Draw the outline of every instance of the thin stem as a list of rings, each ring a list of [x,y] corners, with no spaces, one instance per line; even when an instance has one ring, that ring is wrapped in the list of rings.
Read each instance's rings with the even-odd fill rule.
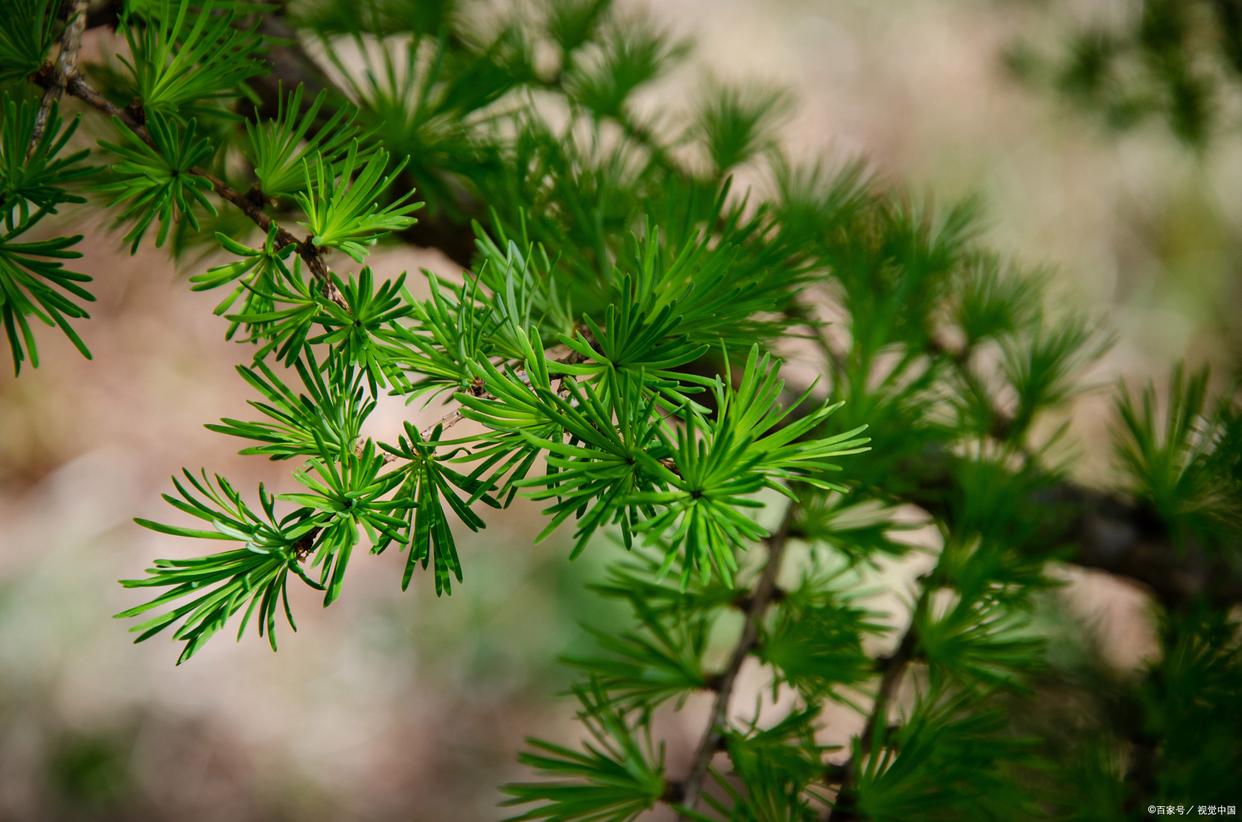
[[[886,727],[889,708],[916,651],[918,641],[915,626],[917,615],[929,595],[930,587],[925,581],[911,612],[910,622],[894,652],[878,661],[881,677],[874,702],[859,737],[859,753],[843,766],[830,769],[830,780],[839,779],[837,798],[825,813],[824,820],[841,822],[858,818],[853,791],[859,772],[881,727]]]
[[[760,625],[777,591],[776,585],[797,504],[790,503],[779,526],[767,540],[768,560],[750,597],[742,632],[726,666],[713,680],[715,696],[706,730],[701,738],[687,776],[681,784],[679,801],[684,808],[693,811],[698,803],[712,758],[720,748],[728,722],[729,707],[738,675],[747,657],[758,643]]]
[[[953,365],[966,384],[967,389],[986,402],[991,423],[988,432],[989,436],[1000,442],[1006,441],[1012,432],[1015,423],[1014,416],[995,402],[984,380],[970,367],[970,361],[975,349],[970,345],[963,346],[955,350],[933,334],[929,337],[928,346],[930,353],[947,358]]]
[[[445,431],[453,427],[465,418],[462,407],[458,406],[423,428],[419,432],[422,439],[426,441],[430,441],[436,429],[440,428]],[[550,362],[561,364],[574,364],[583,362],[585,358],[575,350],[563,345],[558,345],[544,351],[544,357]],[[383,457],[386,464],[398,460],[397,456],[386,452]],[[480,387],[479,390],[470,392],[481,397],[490,397],[491,395]],[[525,375],[525,369],[521,368],[516,372],[520,377]],[[562,397],[566,396],[566,392],[561,391]],[[357,446],[361,449],[361,443]]]
[[[36,116],[26,154],[27,161],[33,155],[46,130],[51,110],[64,93],[68,84],[78,73],[78,62],[86,20],[86,0],[72,0],[68,10],[68,18],[60,39],[60,50],[55,64],[43,72],[45,88]]]
[[[189,172],[207,180],[220,198],[235,206],[265,232],[275,226],[277,243],[281,245],[293,245],[319,284],[327,298],[340,307],[348,309],[348,305],[333,280],[321,250],[312,243],[309,237],[301,240],[277,223],[252,200],[231,187],[221,179],[201,168],[193,168]],[[125,123],[137,136],[149,145],[154,145],[147,130],[131,110],[118,107],[91,86],[76,70],[63,85],[63,90],[94,108]],[[47,87],[49,94],[53,91],[54,77],[36,77],[36,81]]]

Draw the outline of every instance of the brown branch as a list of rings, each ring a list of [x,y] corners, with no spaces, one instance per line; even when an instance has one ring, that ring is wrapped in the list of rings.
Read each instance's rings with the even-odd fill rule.
[[[45,89],[36,116],[26,154],[27,161],[31,158],[46,130],[51,110],[65,92],[67,84],[78,75],[78,62],[86,20],[86,0],[73,0],[68,8],[67,21],[60,39],[60,50],[55,64],[46,66],[40,73],[40,83]]]
[[[122,8],[121,0],[109,0],[108,2],[98,3],[89,3],[86,25],[87,30],[103,27],[114,29],[119,25]]]
[[[698,803],[711,761],[720,748],[728,722],[729,707],[738,675],[745,660],[758,643],[760,625],[777,591],[777,581],[797,504],[792,502],[787,509],[780,524],[767,541],[768,557],[765,567],[750,596],[742,632],[724,669],[713,678],[711,682],[715,695],[707,727],[698,745],[687,776],[681,784],[677,800],[684,808],[693,811]]]
[[[1242,570],[1224,553],[1202,545],[1175,543],[1163,522],[1143,505],[1072,481],[1064,481],[1031,492],[1028,498],[1013,503],[1023,509],[1046,512],[1041,521],[1036,550],[1080,567],[1101,571],[1139,583],[1166,607],[1179,608],[1198,598],[1226,608],[1242,602]],[[934,448],[908,467],[909,488],[901,497],[952,527],[954,511],[950,501],[955,491],[953,464],[957,457],[941,448]],[[1058,557],[1054,551],[1062,547],[1065,553]]]
[[[1030,504],[1066,509],[1075,513],[1064,522],[1061,540],[1073,543],[1074,551],[1067,559],[1074,564],[1139,582],[1166,606],[1177,608],[1199,598],[1224,608],[1242,603],[1242,572],[1224,553],[1196,544],[1180,546],[1174,544],[1163,522],[1144,507],[1099,490],[1072,483],[1063,483],[1036,497]]]
[[[261,101],[260,112],[266,116],[274,116],[283,91],[304,85],[308,93],[303,96],[303,112],[307,111],[318,92],[325,90],[342,101],[349,97],[340,86],[302,46],[296,30],[280,15],[266,15],[260,24],[260,31],[275,44],[268,56],[270,72],[252,80],[251,85]],[[437,250],[457,265],[469,269],[475,253],[475,241],[471,223],[486,218],[486,205],[452,178],[446,178],[451,190],[439,214],[424,213],[418,221],[400,233],[401,237],[413,245]],[[687,173],[670,155],[650,129],[625,112],[607,116],[637,145],[642,147],[657,166],[678,174]],[[564,93],[559,76],[527,78],[526,84],[530,88],[560,94]],[[423,186],[420,180],[403,170],[399,182],[412,190]]]
[[[923,578],[923,586],[911,612],[910,622],[893,654],[876,661],[881,675],[875,699],[859,737],[859,753],[843,766],[829,766],[826,774],[829,780],[840,782],[836,798],[825,814],[824,819],[840,822],[859,818],[853,789],[864,760],[869,753],[877,732],[881,726],[887,724],[889,708],[917,648],[917,635],[914,622],[928,595],[931,588]]]
[[[202,177],[210,182],[216,194],[239,209],[266,233],[274,226],[276,243],[280,246],[293,245],[323,289],[325,294],[331,301],[344,308],[348,306],[332,278],[320,249],[314,245],[310,237],[301,240],[275,222],[252,198],[237,191],[215,176],[205,170],[193,169],[192,173]]]
[[[275,239],[280,246],[293,245],[319,284],[325,296],[338,306],[348,309],[348,305],[334,282],[321,250],[314,245],[311,238],[300,239],[274,221],[255,200],[239,192],[211,173],[201,168],[191,168],[190,173],[207,180],[220,198],[236,207],[265,232],[275,228]],[[143,124],[139,109],[132,107],[120,108],[95,89],[76,71],[63,86],[63,90],[101,112],[121,121],[143,141],[154,147],[149,133]],[[53,78],[35,77],[41,85],[53,83]],[[53,89],[48,85],[49,92]]]
[[[438,426],[443,430],[448,430],[464,419],[464,415],[460,406],[446,414],[435,422],[423,428],[419,435],[425,440],[430,440]]]
[[[1032,492],[1028,499],[1014,504],[1027,510],[1046,511],[1038,544],[1048,550],[1064,547],[1061,561],[1128,579],[1147,589],[1162,604],[1176,609],[1197,598],[1225,608],[1242,603],[1242,569],[1223,553],[1200,545],[1175,545],[1166,527],[1151,511],[1120,496],[1069,480]],[[953,464],[957,457],[946,448],[935,446],[902,468],[907,489],[895,502],[912,503],[951,526],[953,513],[950,500],[955,488]],[[801,418],[817,405],[812,398],[785,417],[784,425]],[[787,405],[805,392],[805,386],[787,385],[782,397]]]
[[[994,439],[1002,442],[1008,440],[1013,433],[1016,422],[1015,416],[994,401],[983,378],[971,367],[970,361],[975,349],[969,345],[954,348],[932,333],[928,338],[927,347],[930,354],[943,357],[951,362],[969,390],[986,403],[990,424],[987,434]]]

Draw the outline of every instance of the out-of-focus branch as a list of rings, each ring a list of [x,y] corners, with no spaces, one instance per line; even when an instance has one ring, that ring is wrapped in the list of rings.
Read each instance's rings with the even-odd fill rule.
[[[1152,514],[1139,506],[1104,492],[1072,483],[1064,483],[1038,495],[1031,504],[1073,510],[1075,514],[1062,524],[1062,539],[1075,545],[1069,561],[1080,566],[1103,571],[1142,583],[1162,602],[1175,606],[1201,597],[1218,606],[1230,606],[1242,603],[1242,574],[1226,557],[1215,555],[1200,546],[1179,547],[1173,544],[1163,524]]]
[[[859,818],[854,787],[863,760],[871,750],[877,731],[887,720],[889,707],[915,653],[918,641],[914,622],[930,591],[926,579],[921,579],[922,588],[911,612],[911,620],[893,654],[876,660],[881,676],[876,696],[859,737],[859,751],[845,765],[829,768],[829,781],[838,784],[837,796],[825,813],[824,820],[842,822]]]
[[[705,731],[698,745],[688,774],[673,799],[686,809],[693,811],[698,803],[712,758],[720,748],[728,722],[729,707],[738,675],[745,660],[758,643],[760,626],[777,590],[777,581],[797,504],[791,503],[784,515],[781,523],[767,541],[768,553],[767,562],[749,598],[742,632],[725,667],[712,681],[715,696]]]
[[[1064,562],[1101,571],[1139,583],[1166,606],[1177,607],[1198,598],[1226,607],[1242,603],[1242,570],[1227,558],[1199,546],[1176,546],[1161,521],[1140,505],[1113,494],[1067,480],[1033,492],[1030,499],[1020,504],[1027,510],[1047,511],[1042,532],[1043,545],[1067,548]],[[909,489],[899,501],[911,503],[952,525],[949,501],[954,489],[952,465],[955,457],[937,446],[908,467]],[[802,394],[806,386],[787,386],[783,400],[788,404]],[[793,410],[786,421],[796,420],[815,404],[808,402]]]

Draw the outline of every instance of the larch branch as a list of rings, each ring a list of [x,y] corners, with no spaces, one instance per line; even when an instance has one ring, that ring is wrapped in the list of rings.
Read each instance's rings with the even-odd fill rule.
[[[293,245],[319,284],[325,296],[340,307],[348,309],[348,305],[334,282],[321,250],[313,244],[310,237],[300,239],[277,223],[256,203],[213,174],[201,168],[193,168],[189,172],[208,181],[218,197],[236,207],[265,232],[275,227],[275,239],[280,246]],[[119,120],[148,145],[153,145],[149,133],[132,108],[123,109],[114,104],[85,80],[76,70],[62,86],[63,91],[81,100],[93,108]],[[54,88],[54,76],[40,76],[35,79],[51,93]],[[78,18],[84,20],[84,14]]]
[[[58,56],[55,63],[44,67],[40,74],[40,81],[45,89],[36,116],[26,155],[27,159],[31,157],[45,134],[51,110],[65,92],[67,84],[77,77],[79,56],[86,23],[86,0],[73,0],[68,7],[66,24],[61,36]]]
[[[699,802],[712,758],[720,748],[728,722],[728,713],[737,678],[746,659],[758,644],[760,627],[777,590],[777,582],[797,505],[790,503],[779,526],[767,540],[768,554],[767,561],[750,597],[742,632],[725,667],[716,677],[714,683],[715,696],[705,731],[699,742],[687,776],[680,786],[679,804],[692,812]]]

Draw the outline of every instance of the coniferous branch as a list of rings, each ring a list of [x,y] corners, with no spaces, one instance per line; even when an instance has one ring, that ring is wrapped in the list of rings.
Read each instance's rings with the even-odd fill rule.
[[[339,305],[342,298],[331,278],[322,253],[309,239],[299,240],[290,232],[277,224],[261,207],[214,175],[200,168],[189,168],[189,175],[205,180],[217,195],[237,208],[264,231],[275,230],[275,240],[282,246],[292,245],[306,263],[308,268],[320,283],[326,297]],[[158,151],[145,124],[130,109],[121,109],[96,90],[78,73],[67,79],[65,91],[124,124],[128,132]],[[36,81],[42,85],[49,81],[36,76]]]
[[[877,660],[880,679],[876,693],[861,730],[857,737],[857,745],[851,758],[842,766],[829,768],[827,772],[828,781],[837,785],[836,795],[824,814],[824,820],[849,820],[858,818],[853,790],[862,763],[887,727],[890,706],[918,646],[916,615],[925,606],[931,589],[926,580],[920,580],[922,586],[911,610],[910,622],[892,653]]]
[[[146,141],[118,121],[114,121],[121,131],[123,143],[100,142],[101,146],[122,161],[112,166],[110,180],[100,191],[113,195],[110,206],[125,204],[118,221],[135,223],[125,239],[130,242],[130,253],[136,252],[151,223],[158,219],[159,227],[155,242],[157,247],[162,246],[175,222],[186,221],[192,231],[200,227],[194,211],[201,209],[215,215],[214,208],[204,193],[211,183],[190,171],[212,153],[210,145],[196,130],[196,121],[190,120],[187,124],[153,113],[146,119]]]
[[[33,316],[49,325],[57,325],[83,356],[90,358],[89,350],[69,321],[90,316],[76,300],[91,302],[95,297],[82,285],[90,281],[89,275],[66,269],[64,261],[80,258],[82,254],[71,247],[81,240],[81,235],[20,243],[19,238],[48,214],[50,210],[43,208],[24,223],[0,234],[0,316],[11,348],[15,371],[19,371],[23,361],[29,357],[33,366],[38,366],[38,355],[35,341],[27,316]]]
[[[988,699],[1022,699],[1045,671],[1041,628],[1030,617],[1052,562],[1097,554],[1154,584],[1171,625],[1160,640],[1177,662],[1145,673],[1130,693],[1201,718],[1187,685],[1218,699],[1232,669],[1228,630],[1192,616],[1235,576],[1237,408],[1209,408],[1199,380],[1175,381],[1172,423],[1163,426],[1150,398],[1119,405],[1124,498],[1076,487],[1037,422],[1067,403],[1101,338],[1080,318],[1049,315],[1037,278],[1008,270],[979,244],[972,203],[936,209],[875,183],[858,167],[791,166],[774,145],[781,95],[752,86],[707,86],[685,119],[638,117],[634,100],[685,48],[657,26],[620,17],[606,0],[577,0],[479,22],[461,9],[377,0],[364,13],[336,0],[258,21],[249,2],[158,0],[117,18],[132,49],[128,72],[66,76],[65,90],[120,123],[122,140],[104,147],[121,159],[91,191],[112,191],[136,241],[151,224],[179,250],[212,236],[233,259],[191,278],[194,289],[226,289],[215,309],[249,347],[240,375],[256,393],[249,416],[212,425],[250,453],[292,463],[297,490],[248,505],[225,478],[175,479],[170,504],[204,527],[139,523],[162,533],[232,542],[227,551],[157,564],[133,586],[164,591],[123,615],[160,609],[139,638],[169,629],[190,657],[233,616],[272,635],[291,573],[333,602],[362,551],[407,550],[401,585],[425,568],[438,595],[467,576],[451,520],[477,531],[520,493],[542,504],[551,532],[571,528],[572,557],[612,535],[631,553],[596,591],[630,604],[633,626],[593,633],[601,648],[568,660],[584,673],[580,717],[591,736],[580,750],[536,740],[524,760],[546,779],[508,788],[527,819],[629,818],[662,802],[688,818],[814,819],[824,816],[1002,815],[1040,807],[1009,778],[1029,754]],[[894,654],[872,661],[862,641],[886,630],[853,601],[855,577],[880,559],[909,555],[896,511],[914,502],[944,539]],[[19,232],[74,196],[66,186],[79,175],[50,107],[47,134],[29,142],[21,101],[3,142],[8,229]],[[65,239],[46,246],[10,243],[0,285],[20,289],[3,307],[12,348],[31,344],[26,315],[61,324],[81,310],[56,289],[89,299],[57,264]],[[460,282],[428,273],[426,298],[364,263],[380,236],[411,237],[413,180],[444,230],[435,240],[463,265]],[[669,779],[655,737],[657,710],[710,690],[712,710],[684,779]],[[771,725],[730,721],[737,674],[751,655],[796,705]],[[832,404],[785,386],[772,351],[803,328],[820,342]],[[442,419],[386,442],[363,433],[380,394],[449,401]],[[848,765],[827,767],[815,736],[829,703],[865,716]],[[31,38],[0,40],[0,72],[43,61],[55,34],[49,22]],[[1156,783],[1162,744],[1182,744],[1174,727],[1134,737],[1151,754],[1125,763],[1140,790]],[[742,630],[721,672],[704,665],[707,635],[728,611],[743,611]],[[273,47],[284,51],[271,81],[256,81],[267,103],[251,116],[246,88]],[[769,190],[731,191],[726,173],[750,165],[773,178]],[[807,570],[797,588],[775,585],[793,535]],[[792,499],[775,534],[758,521],[769,489]],[[907,712],[893,709],[914,659],[928,674]],[[844,332],[830,337],[808,306],[811,294],[830,300]],[[868,425],[873,447],[835,483],[836,457],[858,453]],[[1127,522],[1132,531],[1087,534],[1086,522],[1104,516]],[[364,264],[355,275],[328,268],[327,247]],[[1135,540],[1174,549],[1132,567]],[[333,81],[296,43],[318,40]],[[532,91],[564,113],[563,127],[529,102]],[[983,349],[1002,355],[996,373],[981,373]],[[257,36],[284,26],[291,37],[282,45]],[[11,162],[35,144],[31,174]],[[251,246],[239,215],[266,235]],[[236,208],[216,215],[207,189]],[[1085,505],[1099,498],[1117,503],[1104,514]],[[340,52],[358,46],[363,73]],[[741,562],[766,544],[766,562]],[[305,239],[285,228],[303,218]]]
[[[1064,561],[1138,582],[1169,607],[1202,599],[1225,607],[1242,601],[1242,571],[1230,557],[1202,550],[1194,545],[1175,548],[1164,525],[1153,514],[1120,495],[1061,478],[1013,503],[1033,509],[1051,508],[1061,513],[1045,523],[1047,544],[1067,546]],[[954,457],[933,446],[921,454],[917,464],[909,466],[916,477],[900,501],[912,503],[952,525],[952,513],[944,499],[955,484],[953,471]],[[788,403],[806,389],[792,384],[783,395]],[[803,411],[795,406],[790,419],[797,419]],[[989,413],[1004,414],[999,409]]]
[[[737,677],[745,660],[754,650],[759,638],[760,626],[777,590],[777,583],[797,504],[792,502],[786,509],[780,524],[766,542],[768,551],[763,571],[750,594],[742,632],[723,670],[712,679],[711,684],[715,693],[706,728],[696,747],[687,776],[681,784],[677,802],[692,811],[697,807],[711,761],[719,750],[728,726],[730,705]]]
[[[59,101],[68,84],[77,74],[78,59],[86,23],[86,0],[70,0],[66,12],[66,23],[60,39],[60,50],[55,63],[47,73],[47,86],[39,106],[27,151],[27,159],[33,156],[47,126],[52,107]]]
[[[42,109],[34,101],[24,98],[14,100],[6,93],[0,97],[0,111],[4,115],[0,141],[0,205],[5,209],[0,225],[0,313],[17,373],[25,359],[38,366],[38,350],[29,317],[59,328],[86,358],[91,354],[69,320],[89,317],[81,302],[93,302],[94,296],[83,286],[92,279],[85,274],[64,269],[65,261],[82,256],[71,249],[82,236],[53,237],[37,241],[23,238],[49,215],[56,214],[62,205],[85,202],[70,188],[92,177],[94,170],[85,164],[88,151],[63,153],[77,126],[76,120],[62,128],[58,106],[54,101],[44,116],[44,132],[36,141],[32,138]]]
[[[0,82],[24,78],[42,67],[47,53],[54,43],[57,4],[44,0],[16,0],[5,10],[9,12],[6,27],[0,31]]]
[[[214,113],[213,103],[230,96],[238,85],[264,70],[259,58],[261,42],[254,29],[237,25],[237,4],[230,0],[202,0],[194,6],[180,0],[151,0],[136,11],[131,7],[126,9],[124,33],[132,57],[120,59],[132,76],[134,89],[143,106],[134,111],[142,115],[153,111],[176,117]],[[134,16],[143,18],[143,26],[132,25]]]
[[[594,54],[594,58],[607,66],[610,59],[621,61],[616,68],[626,78],[609,94],[616,97],[616,105],[595,106],[592,111],[615,122],[631,140],[645,148],[661,169],[684,176],[687,172],[669,156],[668,150],[648,127],[636,121],[619,103],[658,72],[666,71],[668,66],[650,65],[651,49],[663,49],[658,31],[650,27],[639,35],[623,34],[628,43],[618,46],[611,55]],[[574,102],[575,83],[595,69],[570,70],[576,66],[580,50],[598,36],[608,3],[552,4],[548,26],[562,51],[562,67],[549,77],[533,69],[524,71],[516,79],[520,85],[551,92]],[[266,112],[279,112],[282,88],[330,89],[338,100],[359,97],[360,88],[354,87],[351,95],[318,65],[301,45],[292,28],[278,16],[263,21],[262,30],[281,41],[271,74],[258,84]],[[455,187],[445,192],[455,201],[452,210],[462,213],[459,219],[447,214],[427,214],[403,234],[416,245],[438,249],[458,265],[470,267],[474,247],[469,226],[471,220],[484,216],[485,206],[472,195]],[[359,35],[362,17],[350,16],[343,29],[353,36]],[[686,42],[673,44],[667,53],[678,58],[686,53]],[[402,176],[403,187],[412,188],[420,183],[407,170]],[[394,78],[393,66],[372,72]],[[451,42],[459,36],[450,25],[445,38]],[[407,68],[405,76],[408,83],[413,75]],[[377,118],[387,123],[390,117]]]

